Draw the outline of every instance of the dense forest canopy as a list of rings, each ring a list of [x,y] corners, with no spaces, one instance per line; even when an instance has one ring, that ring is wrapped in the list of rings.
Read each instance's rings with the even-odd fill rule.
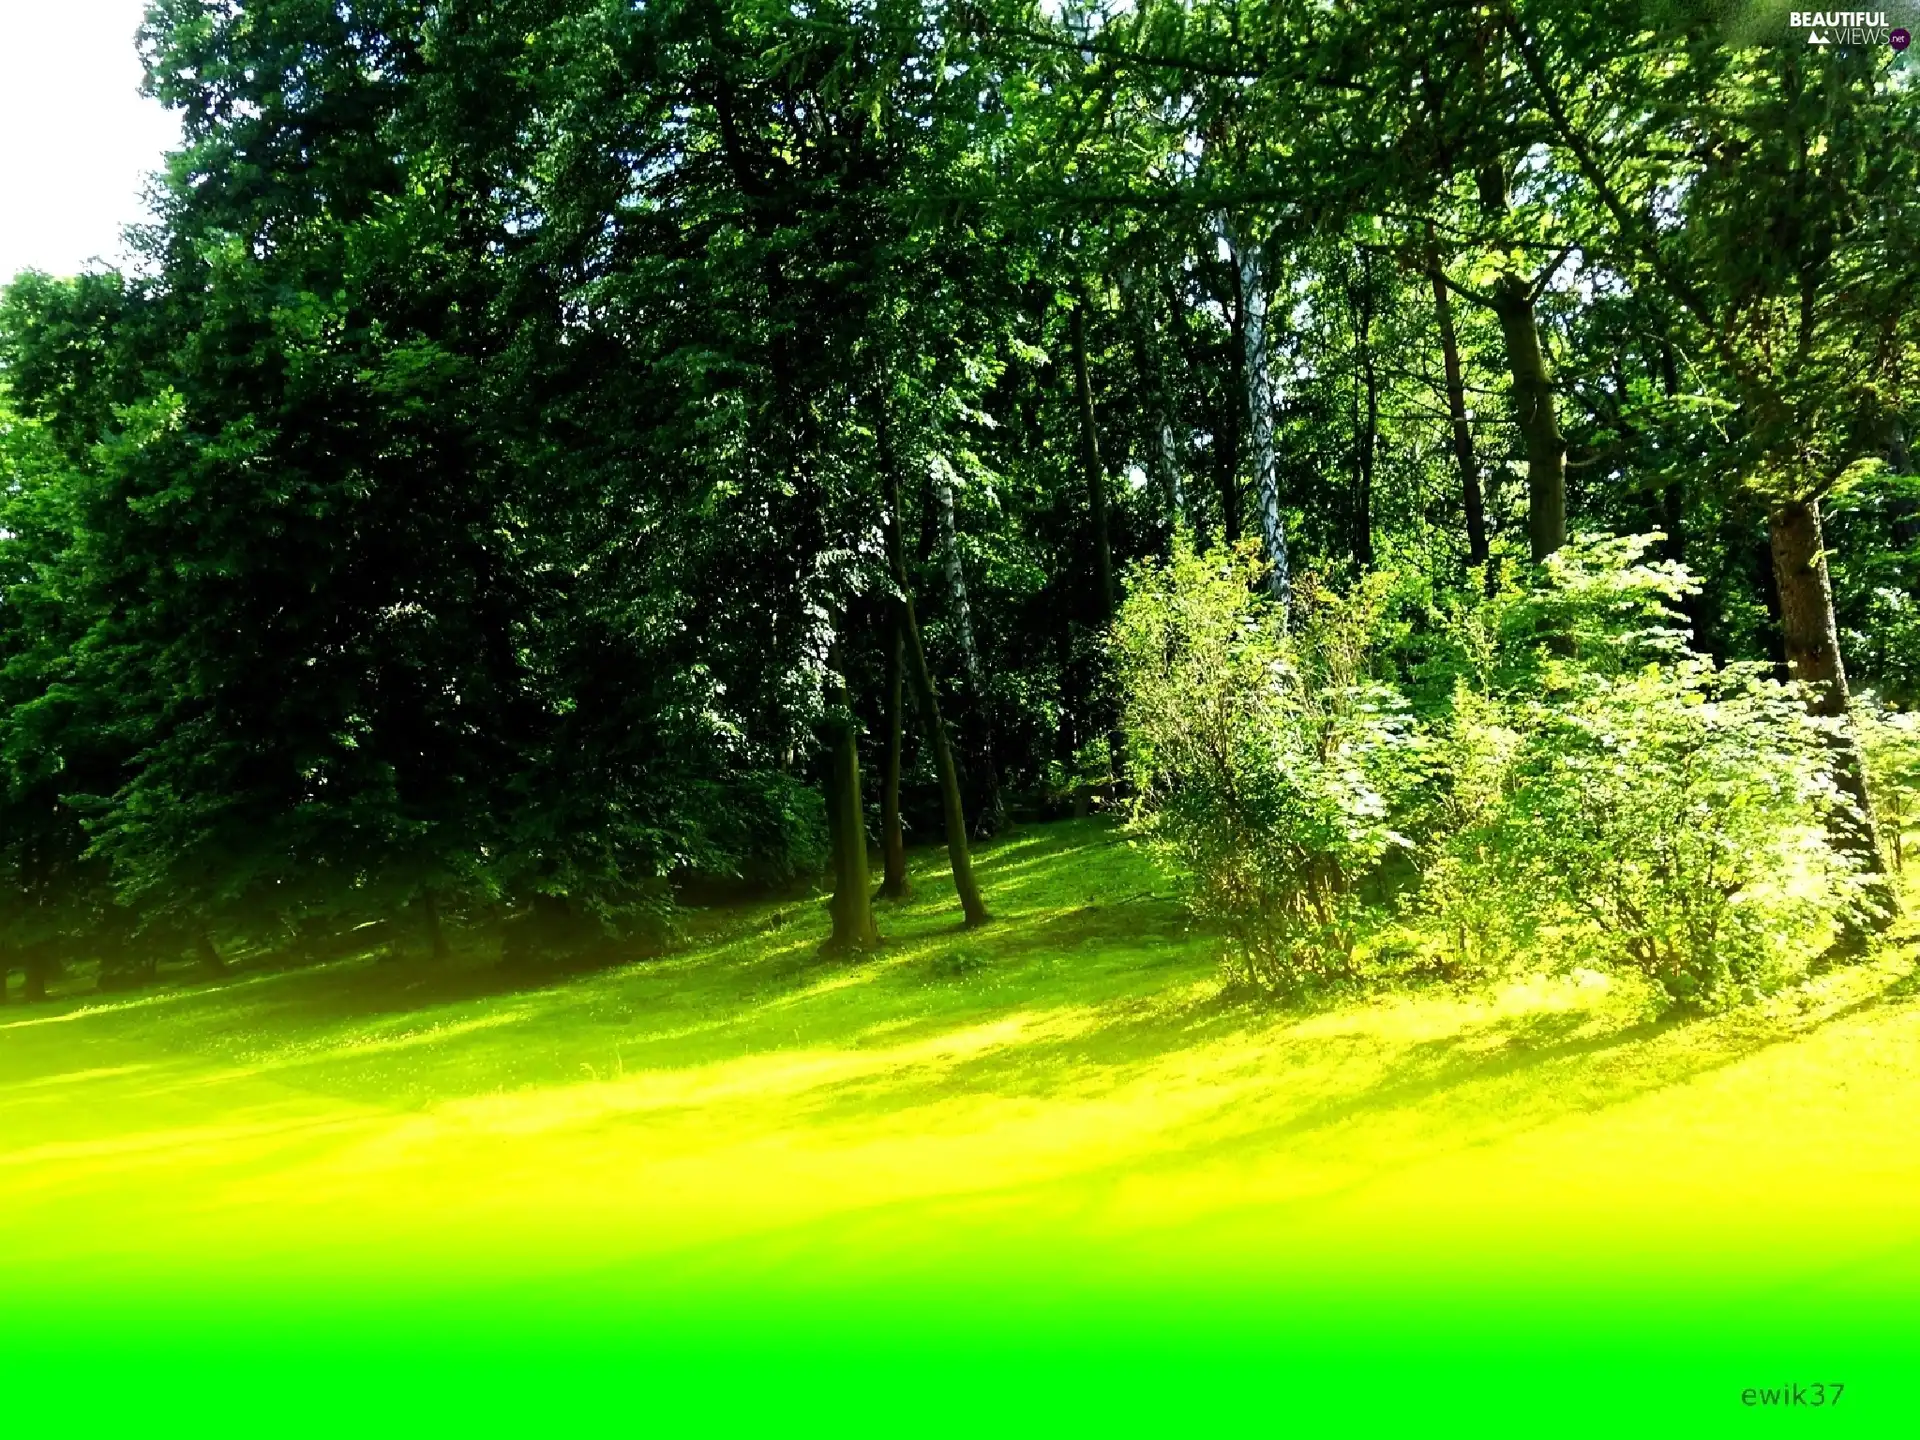
[[[35,988],[80,956],[127,981],[167,954],[330,944],[370,922],[405,923],[438,950],[444,917],[504,923],[506,959],[523,965],[609,938],[642,950],[671,936],[676,899],[832,878],[832,944],[859,950],[878,937],[869,866],[899,895],[907,840],[944,839],[966,923],[988,922],[967,842],[1027,816],[1130,804],[1236,939],[1251,981],[1282,991],[1350,975],[1369,923],[1419,910],[1462,937],[1488,861],[1566,886],[1565,902],[1682,1000],[1759,982],[1742,925],[1796,935],[1811,890],[1759,904],[1768,865],[1791,862],[1835,899],[1814,917],[1845,942],[1885,915],[1915,773],[1912,708],[1920,699],[1920,486],[1908,440],[1920,415],[1920,93],[1912,59],[1887,43],[1815,46],[1774,7],[1519,0],[1302,6],[1235,0],[1048,5],[989,0],[154,0],[139,39],[150,87],[183,121],[130,272],[14,278],[0,306],[0,960]]]

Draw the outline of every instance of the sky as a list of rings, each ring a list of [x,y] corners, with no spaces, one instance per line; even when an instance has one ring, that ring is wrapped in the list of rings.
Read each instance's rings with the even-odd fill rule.
[[[145,0],[0,0],[0,283],[29,266],[60,274],[75,273],[96,257],[110,264],[124,256],[121,227],[143,217],[141,194],[146,174],[159,167],[163,152],[178,142],[178,124],[160,105],[139,95],[141,68],[133,45]]]

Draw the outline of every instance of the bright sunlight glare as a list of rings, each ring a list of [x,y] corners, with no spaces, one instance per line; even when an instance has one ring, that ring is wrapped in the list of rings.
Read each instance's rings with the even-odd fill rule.
[[[26,267],[70,275],[98,260],[116,264],[124,258],[123,227],[142,218],[145,180],[178,141],[178,122],[157,103],[140,95],[141,69],[133,41],[143,13],[143,0],[0,0],[0,283]]]

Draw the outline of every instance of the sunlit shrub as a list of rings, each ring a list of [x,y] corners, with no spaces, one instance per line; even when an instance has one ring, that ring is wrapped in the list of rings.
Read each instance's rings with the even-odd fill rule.
[[[1113,631],[1136,819],[1187,881],[1195,909],[1220,923],[1233,944],[1238,978],[1263,991],[1287,995],[1349,978],[1366,906],[1364,888],[1389,854],[1406,843],[1391,825],[1394,798],[1412,779],[1414,739],[1398,692],[1369,678],[1365,667],[1378,588],[1343,596],[1307,583],[1297,588],[1295,625],[1259,595],[1261,566],[1251,547],[1199,555],[1182,545],[1166,568],[1137,570]]]
[[[1523,946],[1573,962],[1622,961],[1646,976],[1668,1000],[1711,1009],[1766,990],[1821,948],[1862,896],[1856,874],[1826,843],[1824,821],[1831,808],[1846,802],[1834,782],[1830,722],[1809,717],[1796,689],[1768,680],[1764,666],[1715,667],[1687,650],[1676,605],[1691,582],[1676,566],[1641,562],[1645,538],[1574,545],[1553,558],[1537,585],[1496,597],[1461,617],[1463,669],[1438,751],[1447,780],[1422,901],[1455,938],[1468,969]]]
[[[1871,695],[1862,695],[1856,702],[1875,813],[1896,871],[1903,873],[1907,852],[1906,833],[1920,816],[1920,712],[1890,710]]]

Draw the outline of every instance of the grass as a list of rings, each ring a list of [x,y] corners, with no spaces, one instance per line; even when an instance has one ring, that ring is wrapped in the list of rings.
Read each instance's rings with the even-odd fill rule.
[[[892,1354],[876,1374],[1011,1375],[1054,1395],[1097,1371],[1110,1426],[1145,1425],[1138,1376],[1185,1354],[1183,1418],[1235,1395],[1255,1414],[1272,1398],[1258,1377],[1376,1366],[1361,1388],[1294,1396],[1296,1413],[1418,1400],[1383,1376],[1502,1374],[1499,1404],[1620,1375],[1664,1375],[1690,1433],[1742,1414],[1725,1393],[1825,1364],[1854,1367],[1858,1416],[1920,1416],[1906,1372],[1920,1353],[1910,1303],[1920,1279],[1920,1006],[1911,929],[1871,960],[1713,1021],[1648,1022],[1636,991],[1592,974],[1378,998],[1312,1014],[1278,1013],[1223,997],[1213,938],[1191,927],[1160,874],[1115,830],[1091,821],[1032,828],[983,848],[977,864],[996,922],[964,933],[936,853],[916,856],[914,899],[881,908],[884,950],[857,964],[820,959],[818,902],[744,906],[696,915],[689,944],[675,955],[533,987],[509,984],[477,939],[449,962],[352,960],[111,998],[70,993],[41,1008],[0,1010],[0,1315],[34,1315],[15,1337],[84,1372],[103,1340],[116,1356],[252,1353],[254,1376],[341,1343],[376,1370],[389,1356],[663,1355],[649,1383],[710,1420],[784,1373],[786,1389]],[[605,1366],[559,1388],[607,1400]],[[759,1385],[710,1370],[755,1354]],[[149,1406],[165,1387],[163,1366],[135,1388]]]

